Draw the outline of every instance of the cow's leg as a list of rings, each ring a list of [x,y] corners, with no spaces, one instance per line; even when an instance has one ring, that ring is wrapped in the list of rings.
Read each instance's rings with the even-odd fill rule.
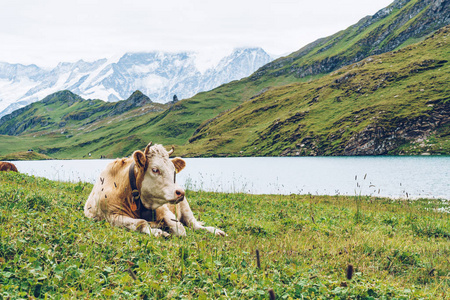
[[[157,208],[156,212],[158,217],[158,221],[159,221],[163,220],[166,226],[170,228],[170,232],[177,236],[186,236],[186,232],[184,227],[182,223],[178,221],[176,216],[175,215],[170,209],[168,205],[164,205],[158,208]]]
[[[217,228],[204,226],[202,222],[198,222],[194,216],[191,210],[186,197],[185,196],[184,200],[177,204],[178,205],[178,209],[177,213],[178,215],[178,219],[187,226],[195,230],[201,229],[220,236],[227,236],[227,234],[223,231]]]
[[[167,232],[157,228],[151,228],[146,220],[140,219],[136,219],[126,216],[116,214],[112,214],[108,219],[111,225],[119,227],[123,227],[127,228],[131,230],[153,235],[157,237],[160,236],[170,236]]]
[[[84,208],[84,213],[86,217],[91,218],[97,220],[102,220],[101,214],[99,214],[98,209],[98,207],[92,192],[91,193],[86,202]]]

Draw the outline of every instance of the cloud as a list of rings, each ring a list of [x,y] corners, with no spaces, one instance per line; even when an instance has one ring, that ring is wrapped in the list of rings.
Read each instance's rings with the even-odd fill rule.
[[[378,10],[388,5],[392,1],[350,0],[335,1],[331,0],[306,1],[302,0],[225,0],[170,0],[166,1],[142,0],[121,1],[115,0],[64,1],[48,0],[39,1],[31,0],[6,0],[0,12],[0,39],[2,43],[0,50],[0,61],[53,65],[60,61],[89,60],[111,56],[119,53],[158,50],[169,51],[196,50],[200,51],[247,46],[262,46],[266,51],[276,54],[292,52],[320,37],[332,34],[349,26],[368,14],[373,14]]]

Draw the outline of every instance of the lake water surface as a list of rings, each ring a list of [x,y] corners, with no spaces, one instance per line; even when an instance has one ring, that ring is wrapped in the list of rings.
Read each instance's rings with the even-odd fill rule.
[[[187,166],[183,171],[176,176],[180,185],[193,190],[200,190],[222,192],[243,192],[257,194],[293,194],[291,193],[322,195],[364,195],[385,196],[395,198],[418,198],[422,197],[450,199],[450,156],[425,157],[421,156],[403,157],[384,157],[273,157],[227,158],[186,158]],[[111,160],[53,160],[49,161],[14,161],[20,172],[56,180],[76,182],[83,181],[94,183],[98,179],[100,173]]]

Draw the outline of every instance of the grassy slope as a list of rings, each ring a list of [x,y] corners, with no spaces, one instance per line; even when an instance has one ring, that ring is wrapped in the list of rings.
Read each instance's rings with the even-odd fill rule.
[[[231,109],[241,103],[241,98],[235,98],[233,91],[238,85],[241,89],[243,83],[236,81],[206,93],[200,93],[193,98],[179,102],[164,112],[142,112],[140,108],[118,116],[111,117],[79,127],[67,125],[67,127],[24,134],[18,137],[14,136],[1,136],[2,144],[0,148],[0,154],[22,151],[32,148],[55,158],[78,158],[85,157],[91,152],[93,157],[97,158],[103,155],[111,158],[130,154],[133,150],[144,147],[150,140],[167,145],[173,144],[178,145],[185,143],[200,124],[206,120],[214,117],[221,112]],[[45,106],[38,109],[43,110]]]
[[[286,148],[298,149],[298,143],[307,143],[307,138],[312,138],[315,144],[309,148],[299,149],[305,155],[315,152],[319,154],[338,154],[354,134],[360,132],[372,123],[384,128],[395,125],[398,120],[410,120],[427,116],[437,107],[447,104],[450,98],[449,85],[450,64],[448,60],[450,56],[449,38],[450,26],[424,41],[394,52],[383,54],[343,68],[319,79],[305,83],[298,83],[272,89],[209,122],[191,139],[192,143],[185,148],[187,153],[207,153],[211,155],[218,155],[224,153],[238,156],[241,150],[246,155],[280,155]],[[429,137],[434,145],[425,144],[419,151],[437,153],[450,153],[450,145],[448,141],[449,127],[448,124]],[[403,151],[411,154],[419,145],[405,145]]]
[[[0,156],[0,160],[3,161],[23,160],[44,160],[51,159],[51,158],[45,155],[32,151],[22,151],[24,152],[19,152],[11,153],[7,155],[3,156]]]
[[[278,298],[333,299],[448,299],[450,295],[450,221],[448,213],[435,211],[439,208],[450,209],[449,203],[436,200],[398,201],[364,197],[326,197],[230,194],[187,192],[195,215],[207,224],[223,228],[230,236],[223,238],[217,238],[208,234],[189,230],[186,238],[157,239],[134,232],[112,227],[104,222],[95,222],[83,216],[82,208],[92,186],[85,183],[61,183],[14,173],[0,172],[0,297],[13,299],[35,297],[52,299],[67,298],[115,298],[140,299],[145,298],[202,299],[268,299],[267,290],[273,288]],[[355,271],[350,281],[345,275],[348,264],[352,264]],[[261,252],[261,269],[256,268],[255,249]],[[135,274],[136,279],[131,278],[130,271]]]
[[[33,113],[32,118],[41,117],[48,119],[49,124],[43,127],[37,126],[28,130],[20,136],[1,136],[2,144],[0,151],[3,155],[14,152],[27,150],[31,148],[55,158],[76,158],[87,157],[89,152],[98,159],[101,155],[110,157],[121,156],[147,144],[147,139],[141,140],[138,136],[141,131],[135,129],[137,121],[146,122],[154,117],[167,106],[155,103],[131,110],[119,115],[108,116],[111,109],[117,103],[106,103],[100,100],[85,100],[69,105],[59,102],[44,105],[39,102],[33,103],[31,109]],[[93,110],[98,108],[98,112],[87,118],[80,121],[67,119],[65,116],[76,114],[80,114],[85,110]],[[30,116],[28,112],[17,117],[18,122]],[[61,122],[67,123],[62,127],[54,126]]]
[[[141,114],[145,112],[163,111],[169,106],[158,103],[151,103],[150,99],[139,91],[135,91],[127,100],[123,100],[116,102],[106,102],[98,99],[92,100],[93,99],[86,100],[79,96],[67,90],[54,93],[48,96],[41,101],[35,102],[25,107],[14,112],[9,116],[1,119],[0,132],[4,132],[14,135],[22,134],[27,135],[36,133],[43,134],[57,132],[65,132],[74,129],[83,129],[89,125],[107,119],[109,122],[111,116],[122,114],[129,114],[129,110],[136,109],[134,113]],[[138,106],[135,102],[140,102]]]

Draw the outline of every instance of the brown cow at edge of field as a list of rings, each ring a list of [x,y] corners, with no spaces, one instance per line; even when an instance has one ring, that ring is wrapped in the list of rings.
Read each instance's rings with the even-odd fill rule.
[[[11,171],[18,172],[18,171],[15,165],[11,163],[7,162],[0,162],[0,171]]]
[[[180,172],[185,166],[185,161],[177,157],[169,160],[169,155],[173,153],[173,147],[169,152],[161,145],[151,146],[150,142],[143,152],[138,150],[134,152],[131,158],[117,159],[107,165],[106,169],[102,171],[87,200],[84,209],[85,216],[98,220],[107,220],[111,225],[158,236],[169,236],[167,232],[160,229],[166,227],[173,234],[179,236],[185,236],[186,232],[183,224],[195,230],[200,229],[205,230],[216,235],[224,236],[227,234],[219,229],[212,227],[205,227],[202,223],[197,221],[192,212],[185,196],[185,192],[176,182],[176,173]]]

